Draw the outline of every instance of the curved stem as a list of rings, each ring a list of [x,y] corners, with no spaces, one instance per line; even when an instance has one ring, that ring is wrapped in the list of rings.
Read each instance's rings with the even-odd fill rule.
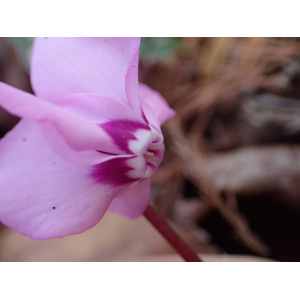
[[[168,224],[158,213],[155,208],[153,208],[150,204],[145,211],[144,215],[148,220],[164,237],[172,246],[185,261],[190,262],[201,262],[201,261],[196,252],[193,251],[189,246],[184,243],[181,239],[173,230]]]

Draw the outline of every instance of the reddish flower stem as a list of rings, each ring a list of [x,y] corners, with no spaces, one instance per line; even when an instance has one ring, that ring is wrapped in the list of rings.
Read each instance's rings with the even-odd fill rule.
[[[173,230],[168,224],[158,213],[155,208],[153,208],[150,204],[145,211],[144,215],[148,220],[164,237],[172,246],[185,261],[190,262],[201,262],[200,258],[198,256],[189,246],[184,243],[181,239]]]

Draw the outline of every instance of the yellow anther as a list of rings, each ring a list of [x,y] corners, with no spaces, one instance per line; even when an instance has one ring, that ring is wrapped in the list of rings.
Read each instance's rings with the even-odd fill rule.
[[[154,156],[154,153],[147,151],[144,153],[149,156]]]

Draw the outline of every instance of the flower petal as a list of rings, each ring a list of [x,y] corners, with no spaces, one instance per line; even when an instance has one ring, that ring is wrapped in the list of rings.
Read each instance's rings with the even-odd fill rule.
[[[0,82],[0,105],[12,113],[21,117],[38,122],[45,137],[50,147],[58,154],[67,159],[69,154],[67,150],[71,148],[76,151],[99,150],[109,153],[123,154],[118,146],[114,144],[112,139],[105,131],[95,124],[70,112],[65,109],[39,99],[32,95],[11,87]],[[99,163],[98,156],[94,154],[90,164]]]
[[[120,196],[115,198],[109,206],[109,210],[113,211],[131,219],[139,217],[143,213],[147,207],[150,201],[150,179],[143,179],[136,184],[127,188],[125,192]]]
[[[144,112],[151,125],[151,120],[153,120],[153,112],[159,124],[160,125],[161,125],[166,121],[176,115],[175,111],[171,109],[166,101],[160,94],[144,84],[140,84],[139,87],[140,94]],[[149,109],[149,107],[152,111],[152,114]],[[152,125],[155,127],[155,124]]]
[[[122,153],[143,155],[146,150],[147,150],[148,146],[153,139],[151,129],[144,121],[142,117],[137,115],[135,111],[130,107],[118,101],[108,97],[91,94],[74,94],[69,96],[58,105],[77,115],[98,124],[112,139],[114,143],[118,146]]]
[[[22,234],[34,239],[46,239],[80,233],[96,225],[105,213],[112,200],[126,186],[115,187],[97,182],[90,176],[91,168],[75,166],[67,163],[53,152],[46,143],[36,123],[23,120],[0,141],[0,187],[1,191],[0,202],[0,218],[1,222]]]
[[[134,54],[130,65],[126,74],[125,84],[126,86],[126,92],[128,100],[130,105],[136,113],[144,119],[147,124],[148,122],[145,116],[142,108],[141,101],[139,93],[138,71],[139,57],[139,47]]]
[[[147,102],[143,102],[143,111],[148,121],[155,129],[161,133],[160,123],[158,121],[155,113],[152,109],[148,104]]]
[[[78,93],[70,95],[60,102],[58,106],[62,107],[75,114],[94,123],[99,124],[107,121],[114,120],[130,120],[136,122],[144,123],[144,121],[131,107],[112,98],[94,94],[90,94]]]
[[[126,104],[128,104],[125,88],[125,77],[133,56],[139,46],[139,38],[36,38],[34,45],[31,66],[31,81],[35,92],[37,96],[50,102],[57,103],[68,95],[76,93],[90,93],[104,95],[113,98]]]

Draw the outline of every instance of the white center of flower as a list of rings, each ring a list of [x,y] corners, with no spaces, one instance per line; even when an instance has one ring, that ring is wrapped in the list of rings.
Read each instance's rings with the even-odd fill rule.
[[[129,141],[129,149],[138,157],[131,159],[128,163],[134,170],[127,172],[133,178],[148,178],[152,176],[155,172],[162,159],[164,150],[163,138],[162,134],[155,129],[151,125],[151,131],[142,129],[138,130],[135,134],[137,139]]]

